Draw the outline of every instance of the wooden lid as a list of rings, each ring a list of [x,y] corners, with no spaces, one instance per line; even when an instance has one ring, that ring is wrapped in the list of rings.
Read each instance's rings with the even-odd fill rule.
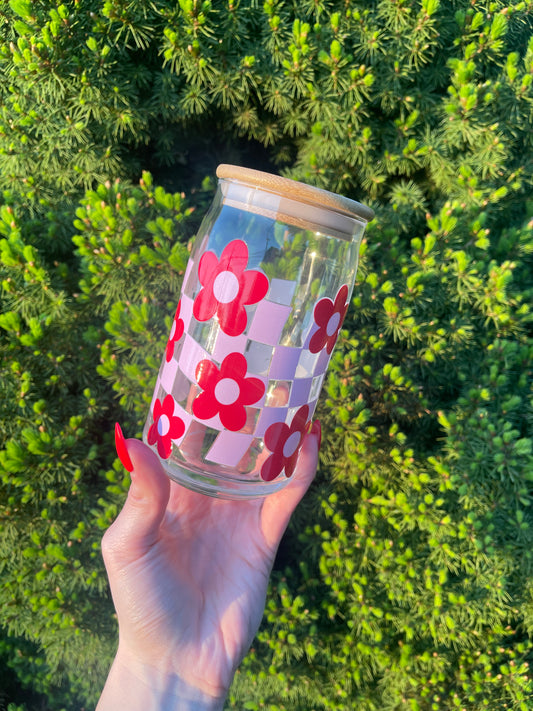
[[[272,174],[247,168],[225,164],[220,164],[216,172],[218,178],[222,179],[238,181],[251,185],[266,191],[281,195],[287,198],[335,211],[349,217],[356,218],[360,220],[371,221],[374,216],[373,210],[366,206],[355,201],[326,190],[305,184],[297,181]]]

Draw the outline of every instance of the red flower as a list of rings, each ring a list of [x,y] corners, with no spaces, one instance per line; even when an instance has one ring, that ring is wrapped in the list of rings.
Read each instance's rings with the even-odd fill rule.
[[[246,423],[247,415],[245,406],[255,403],[263,396],[265,389],[264,383],[259,378],[246,378],[247,365],[246,358],[242,354],[235,352],[228,355],[223,361],[219,370],[214,362],[205,359],[199,362],[196,371],[196,377],[198,384],[204,391],[194,400],[192,408],[194,415],[200,419],[209,419],[218,413],[223,426],[228,430],[237,431],[243,428]]]
[[[264,439],[265,445],[272,453],[264,463],[261,469],[261,476],[263,480],[270,481],[274,479],[285,469],[285,477],[290,477],[294,470],[305,434],[309,431],[310,421],[308,421],[309,409],[308,405],[303,405],[296,413],[290,426],[285,423],[280,422],[270,425],[266,431]]]
[[[169,338],[166,349],[166,361],[170,362],[174,353],[175,344],[182,337],[184,330],[184,321],[179,317],[181,306],[181,299],[177,306],[177,307]]]
[[[348,294],[348,285],[343,285],[338,292],[334,303],[327,297],[320,300],[316,305],[314,311],[314,318],[315,322],[319,328],[313,335],[309,344],[309,350],[313,353],[318,353],[325,345],[328,355],[332,352],[349,305],[346,301]]]
[[[157,443],[158,452],[161,458],[167,459],[170,455],[172,446],[171,440],[181,437],[185,431],[185,426],[182,419],[174,415],[174,409],[175,405],[174,400],[170,394],[165,397],[162,404],[158,398],[156,401],[153,410],[153,423],[149,430],[147,439],[149,444],[153,445]]]
[[[203,254],[199,263],[198,276],[203,288],[196,297],[193,308],[193,315],[199,321],[207,321],[216,314],[224,333],[230,336],[240,335],[246,329],[247,317],[245,306],[259,302],[267,293],[269,286],[268,278],[259,271],[246,270],[249,255],[247,245],[241,240],[237,239],[230,242],[223,251],[219,261],[214,253],[210,251]]]

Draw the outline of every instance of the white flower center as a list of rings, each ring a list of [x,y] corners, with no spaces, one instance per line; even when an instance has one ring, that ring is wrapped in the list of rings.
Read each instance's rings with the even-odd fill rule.
[[[330,337],[334,335],[339,326],[340,320],[340,312],[335,312],[330,318],[327,325],[326,330],[328,337]]]
[[[239,397],[240,391],[238,383],[234,380],[230,378],[223,378],[215,385],[214,393],[217,400],[221,405],[230,405],[235,403]]]
[[[158,433],[161,437],[165,436],[168,432],[170,428],[170,422],[168,417],[163,413],[159,418],[157,425],[157,429]]]
[[[213,293],[218,302],[225,304],[232,302],[238,295],[240,286],[238,278],[231,271],[222,271],[215,279],[213,285]]]
[[[297,431],[291,434],[287,439],[284,445],[283,450],[283,457],[287,458],[291,457],[297,449],[300,443],[301,433]]]

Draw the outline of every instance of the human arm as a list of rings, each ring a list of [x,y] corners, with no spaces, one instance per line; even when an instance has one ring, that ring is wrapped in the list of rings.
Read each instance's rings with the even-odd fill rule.
[[[119,644],[117,654],[96,711],[151,709],[165,711],[214,711],[222,708],[235,671],[251,644],[263,615],[268,581],[278,546],[293,511],[307,490],[316,470],[321,427],[317,421],[303,443],[295,473],[286,487],[264,499],[248,501],[231,501],[211,498],[188,490],[169,480],[155,454],[141,442],[131,439],[122,443],[132,467],[132,484],[123,509],[104,537],[102,547],[119,624]]]

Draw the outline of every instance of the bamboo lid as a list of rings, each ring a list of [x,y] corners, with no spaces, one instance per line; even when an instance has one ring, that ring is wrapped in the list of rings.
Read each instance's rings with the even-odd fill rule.
[[[374,211],[368,207],[356,201],[326,190],[276,175],[243,167],[225,164],[220,164],[216,170],[217,177],[221,179],[239,181],[293,200],[335,211],[343,215],[365,221],[371,221],[374,216]]]

